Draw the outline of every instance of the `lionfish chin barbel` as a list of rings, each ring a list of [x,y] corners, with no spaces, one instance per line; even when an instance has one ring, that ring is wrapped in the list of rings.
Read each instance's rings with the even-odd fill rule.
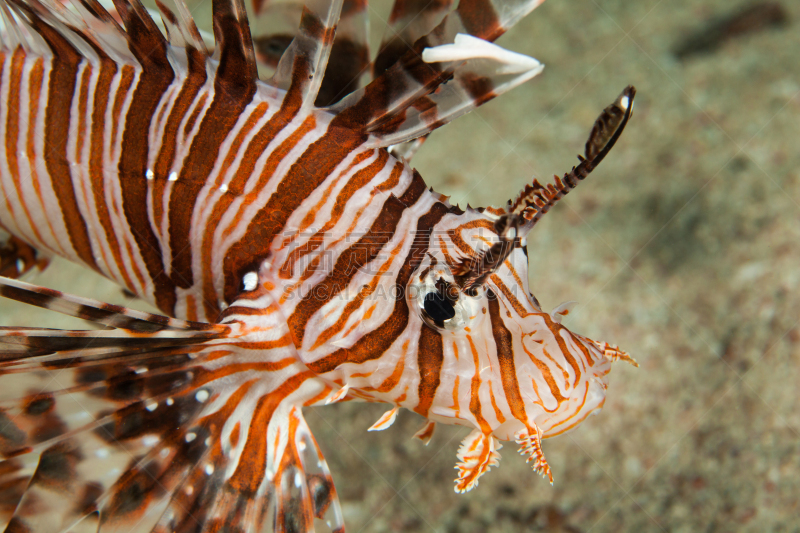
[[[396,0],[381,51],[371,61],[366,44],[366,0],[314,0],[245,6],[241,0],[212,0],[214,46],[207,45],[184,0],[148,9],[137,0],[117,0],[105,6],[94,0],[1,0],[0,149],[0,224],[12,236],[2,251],[0,292],[5,297],[96,322],[105,329],[81,331],[21,328],[0,329],[0,515],[10,532],[113,531],[344,531],[342,514],[328,467],[302,415],[302,407],[348,400],[384,402],[393,406],[370,430],[388,428],[402,406],[428,419],[417,436],[427,443],[437,422],[473,427],[459,449],[455,491],[469,491],[499,458],[500,440],[515,440],[535,471],[553,481],[540,442],[573,428],[603,404],[611,361],[632,359],[620,349],[570,332],[560,323],[567,307],[544,313],[528,288],[526,236],[540,218],[606,156],[630,117],[635,89],[629,87],[598,118],[579,164],[547,187],[535,181],[503,208],[461,209],[428,188],[407,162],[426,134],[541,72],[539,62],[491,43],[542,0],[442,0],[426,4]],[[17,279],[55,254],[86,265],[157,306],[165,316],[136,311],[31,285]]]

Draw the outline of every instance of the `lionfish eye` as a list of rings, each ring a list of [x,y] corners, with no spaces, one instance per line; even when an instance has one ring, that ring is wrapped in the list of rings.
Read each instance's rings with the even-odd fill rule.
[[[424,298],[424,310],[437,325],[455,317],[456,313],[455,309],[455,305],[458,300],[458,296],[457,289],[451,284],[440,278],[436,283],[436,291],[427,293]]]
[[[418,310],[420,316],[427,326],[440,331],[459,331],[472,324],[481,316],[482,300],[483,296],[482,291],[478,291],[473,295],[465,293],[456,282],[450,270],[445,264],[432,261],[421,266],[414,275],[409,286],[409,300]]]

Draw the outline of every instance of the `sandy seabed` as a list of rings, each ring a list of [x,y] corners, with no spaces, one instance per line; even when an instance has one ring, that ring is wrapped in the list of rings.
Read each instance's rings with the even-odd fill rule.
[[[572,167],[596,116],[628,83],[637,86],[636,112],[622,138],[600,167],[544,219],[529,237],[531,288],[546,310],[570,299],[580,302],[564,323],[575,332],[619,345],[640,361],[638,370],[621,362],[614,365],[604,410],[570,433],[543,443],[556,483],[552,487],[528,469],[513,443],[505,444],[501,465],[482,478],[478,488],[463,496],[452,492],[457,447],[468,429],[441,426],[427,448],[411,437],[423,420],[404,411],[393,427],[381,433],[365,432],[386,407],[351,403],[312,410],[306,415],[334,473],[349,532],[435,532],[800,531],[800,524],[800,138],[800,3],[785,1],[789,26],[733,39],[715,52],[678,62],[670,48],[709,17],[732,9],[725,0],[549,0],[499,41],[504,47],[536,57],[548,66],[538,78],[436,132],[412,162],[429,184],[462,205],[501,205],[534,176],[544,182]],[[48,286],[125,304],[118,289],[79,268],[60,262],[35,281]],[[43,315],[2,304],[3,325],[40,323]],[[58,327],[85,327],[80,321],[62,320]]]

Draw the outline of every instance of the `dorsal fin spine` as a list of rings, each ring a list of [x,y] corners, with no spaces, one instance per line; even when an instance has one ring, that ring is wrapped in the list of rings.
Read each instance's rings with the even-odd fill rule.
[[[217,47],[214,56],[219,59],[219,66],[217,70],[217,82],[227,90],[237,95],[250,97],[255,91],[256,81],[258,77],[252,40],[246,11],[241,0],[213,0],[212,5],[214,24],[214,31]]]
[[[131,51],[144,69],[171,69],[167,57],[167,48],[168,44],[166,39],[139,0],[112,0],[125,26],[125,34]]]

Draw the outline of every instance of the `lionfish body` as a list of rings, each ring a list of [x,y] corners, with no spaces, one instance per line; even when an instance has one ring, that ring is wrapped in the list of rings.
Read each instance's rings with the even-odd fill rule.
[[[75,0],[67,6],[34,0],[5,0],[0,4],[4,25],[0,69],[0,224],[13,238],[1,252],[3,274],[18,278],[45,256],[59,255],[97,270],[158,307],[166,316],[142,313],[4,278],[1,295],[97,322],[106,330],[76,331],[18,328],[2,330],[0,360],[0,515],[10,531],[307,531],[344,529],[331,474],[302,416],[302,407],[347,399],[386,402],[394,407],[370,429],[388,428],[402,406],[429,419],[417,436],[427,442],[437,421],[475,428],[462,444],[456,490],[468,491],[498,458],[499,440],[517,439],[537,472],[550,476],[540,439],[566,432],[602,406],[611,361],[627,354],[570,332],[559,323],[565,309],[545,314],[528,290],[525,233],[606,155],[630,115],[632,88],[598,119],[582,163],[553,186],[530,185],[507,207],[463,211],[427,187],[407,161],[423,135],[540,72],[540,63],[489,43],[541,1],[464,1],[452,11],[448,1],[420,7],[397,0],[390,23],[398,30],[372,62],[373,81],[358,89],[358,76],[367,69],[365,2],[308,0],[299,17],[299,30],[252,37],[245,8],[239,0],[213,0],[215,52],[209,53],[182,0],[171,10],[159,2],[167,38],[138,0],[117,0],[109,11],[94,0]],[[271,65],[276,73],[263,82],[257,72]],[[271,10],[259,4],[253,27]],[[269,54],[274,43],[290,43],[281,54]]]

